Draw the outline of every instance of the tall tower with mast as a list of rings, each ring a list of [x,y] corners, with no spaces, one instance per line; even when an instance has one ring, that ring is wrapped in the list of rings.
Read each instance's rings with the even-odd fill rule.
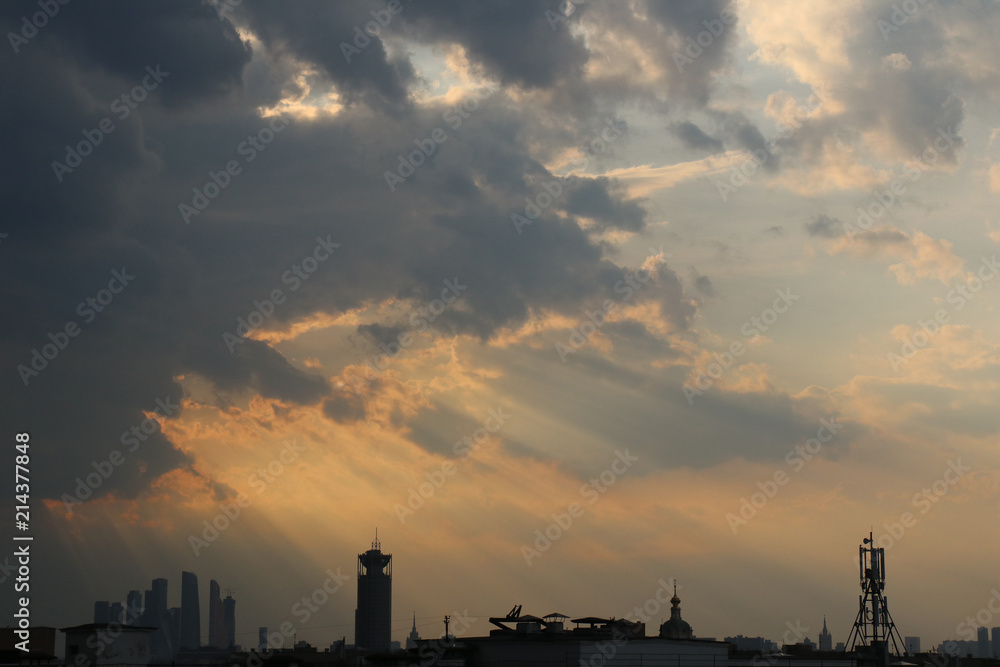
[[[358,555],[358,581],[357,604],[355,616],[355,644],[358,649],[370,651],[389,651],[391,647],[391,602],[392,594],[391,554],[382,553],[376,530],[376,536],[370,549],[364,553]]]
[[[889,663],[889,651],[891,642],[893,655],[906,655],[905,646],[888,610],[886,597],[883,592],[885,588],[885,559],[884,548],[876,547],[872,532],[868,538],[863,539],[863,544],[859,546],[859,562],[861,594],[859,598],[859,611],[846,644],[847,651],[855,651],[859,654],[860,664],[871,664],[877,667],[886,667]]]

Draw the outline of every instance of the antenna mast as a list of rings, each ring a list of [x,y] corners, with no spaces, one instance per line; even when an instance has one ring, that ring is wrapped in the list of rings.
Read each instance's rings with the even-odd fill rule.
[[[876,547],[872,532],[859,547],[859,561],[860,585],[863,593],[859,597],[859,611],[846,644],[846,651],[853,651],[859,646],[862,653],[870,653],[876,667],[886,667],[888,663],[890,641],[892,645],[894,655],[906,655],[905,646],[888,610],[887,599],[883,593],[885,586],[885,559],[884,548]]]

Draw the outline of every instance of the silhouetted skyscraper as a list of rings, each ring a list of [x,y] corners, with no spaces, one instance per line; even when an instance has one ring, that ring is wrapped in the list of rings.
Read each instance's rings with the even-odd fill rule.
[[[824,615],[824,622],[823,627],[818,639],[818,647],[820,651],[832,651],[832,637],[827,628],[826,619]]]
[[[912,656],[921,652],[921,641],[919,636],[906,636],[904,639],[904,645],[907,653]]]
[[[181,602],[181,632],[180,643],[182,649],[196,649],[201,647],[201,625],[197,575],[193,573],[184,571],[182,575]]]
[[[267,630],[267,626],[260,626],[258,632],[258,651],[261,652],[267,651],[268,647]]]
[[[357,605],[355,617],[355,644],[357,648],[372,651],[390,651],[391,644],[391,554],[383,554],[380,549],[380,544],[376,536],[371,549],[358,556],[358,582]]]
[[[170,656],[175,657],[179,652],[181,644],[181,608],[177,607],[172,607],[167,612],[167,618],[164,632],[165,634]]]
[[[151,589],[145,591],[145,608],[137,624],[155,628],[150,639],[150,655],[161,658],[172,658],[176,651],[176,645],[171,642],[169,628],[169,616],[167,610],[168,581],[164,578],[157,578],[152,580]]]
[[[168,580],[164,578],[157,578],[152,581],[152,590],[154,602],[154,608],[158,617],[165,618],[168,606]],[[150,606],[147,603],[147,608]]]
[[[110,604],[109,623],[122,623],[123,619],[123,607],[121,602],[114,602]]]
[[[94,608],[93,623],[109,623],[110,606],[108,601],[96,601],[94,604]]]
[[[221,590],[218,583],[213,579],[210,582],[209,605],[209,646],[217,648],[227,648],[225,632],[225,626],[224,611],[221,596]]]
[[[992,658],[1000,658],[1000,627],[993,627],[991,631]]]
[[[988,629],[985,627],[979,627],[977,630],[977,647],[975,655],[976,658],[988,658],[992,652],[989,640]]]
[[[142,595],[140,591],[136,590],[130,590],[127,596],[125,615],[126,613],[125,623],[132,625],[137,624],[138,620],[142,613]]]
[[[236,602],[230,593],[223,601],[224,607],[224,621],[226,641],[225,648],[231,649],[235,647],[235,610]]]
[[[414,649],[418,647],[417,642],[420,638],[415,625],[415,614],[414,612],[413,621],[413,625],[410,633],[406,640],[406,649]]]

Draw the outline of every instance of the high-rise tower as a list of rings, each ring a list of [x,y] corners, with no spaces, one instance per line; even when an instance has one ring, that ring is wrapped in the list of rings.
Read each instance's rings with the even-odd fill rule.
[[[218,583],[213,578],[210,582],[209,607],[209,646],[217,648],[228,648],[225,633],[225,627],[224,610],[221,597],[221,590]]]
[[[184,571],[182,575],[181,602],[181,632],[180,641],[182,649],[198,649],[201,645],[201,625],[197,575],[193,573]]]
[[[819,635],[818,646],[820,651],[832,651],[832,637],[827,628],[826,619],[824,614],[824,623],[823,628]]]
[[[232,591],[227,591],[227,597],[223,600],[224,610],[224,629],[226,642],[224,648],[231,649],[235,649],[235,610],[236,602],[232,595]]]
[[[370,550],[358,555],[358,582],[357,605],[355,617],[355,644],[357,648],[372,651],[390,651],[391,644],[391,554],[382,554],[377,534]]]

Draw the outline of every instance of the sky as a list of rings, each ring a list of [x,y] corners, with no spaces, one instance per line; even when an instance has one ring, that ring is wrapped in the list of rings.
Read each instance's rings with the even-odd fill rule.
[[[834,642],[845,641],[858,609],[857,546],[871,532],[886,554],[888,603],[901,634],[922,636],[925,647],[1000,623],[988,605],[998,589],[1000,334],[997,325],[1000,237],[1000,6],[988,0],[703,0],[238,2],[34,2],[0,6],[2,121],[0,264],[0,410],[12,469],[16,434],[29,433],[30,525],[20,531],[5,509],[5,533],[33,535],[30,588],[33,623],[61,627],[90,622],[94,600],[117,600],[166,576],[171,606],[179,606],[181,570],[199,574],[206,637],[208,580],[235,591],[238,643],[254,645],[257,628],[291,621],[296,637],[323,647],[353,632],[356,560],[376,536],[393,559],[393,639],[404,640],[414,616],[421,636],[439,636],[444,614],[468,618],[464,634],[483,634],[516,603],[535,615],[644,616],[650,633],[670,614],[660,589],[676,582],[684,617],[699,637],[762,636],[777,640],[795,623],[815,642],[825,614]],[[306,616],[296,604],[334,582],[343,582]],[[4,614],[14,613],[14,574],[3,560]],[[7,482],[0,493],[9,509],[23,490]]]

